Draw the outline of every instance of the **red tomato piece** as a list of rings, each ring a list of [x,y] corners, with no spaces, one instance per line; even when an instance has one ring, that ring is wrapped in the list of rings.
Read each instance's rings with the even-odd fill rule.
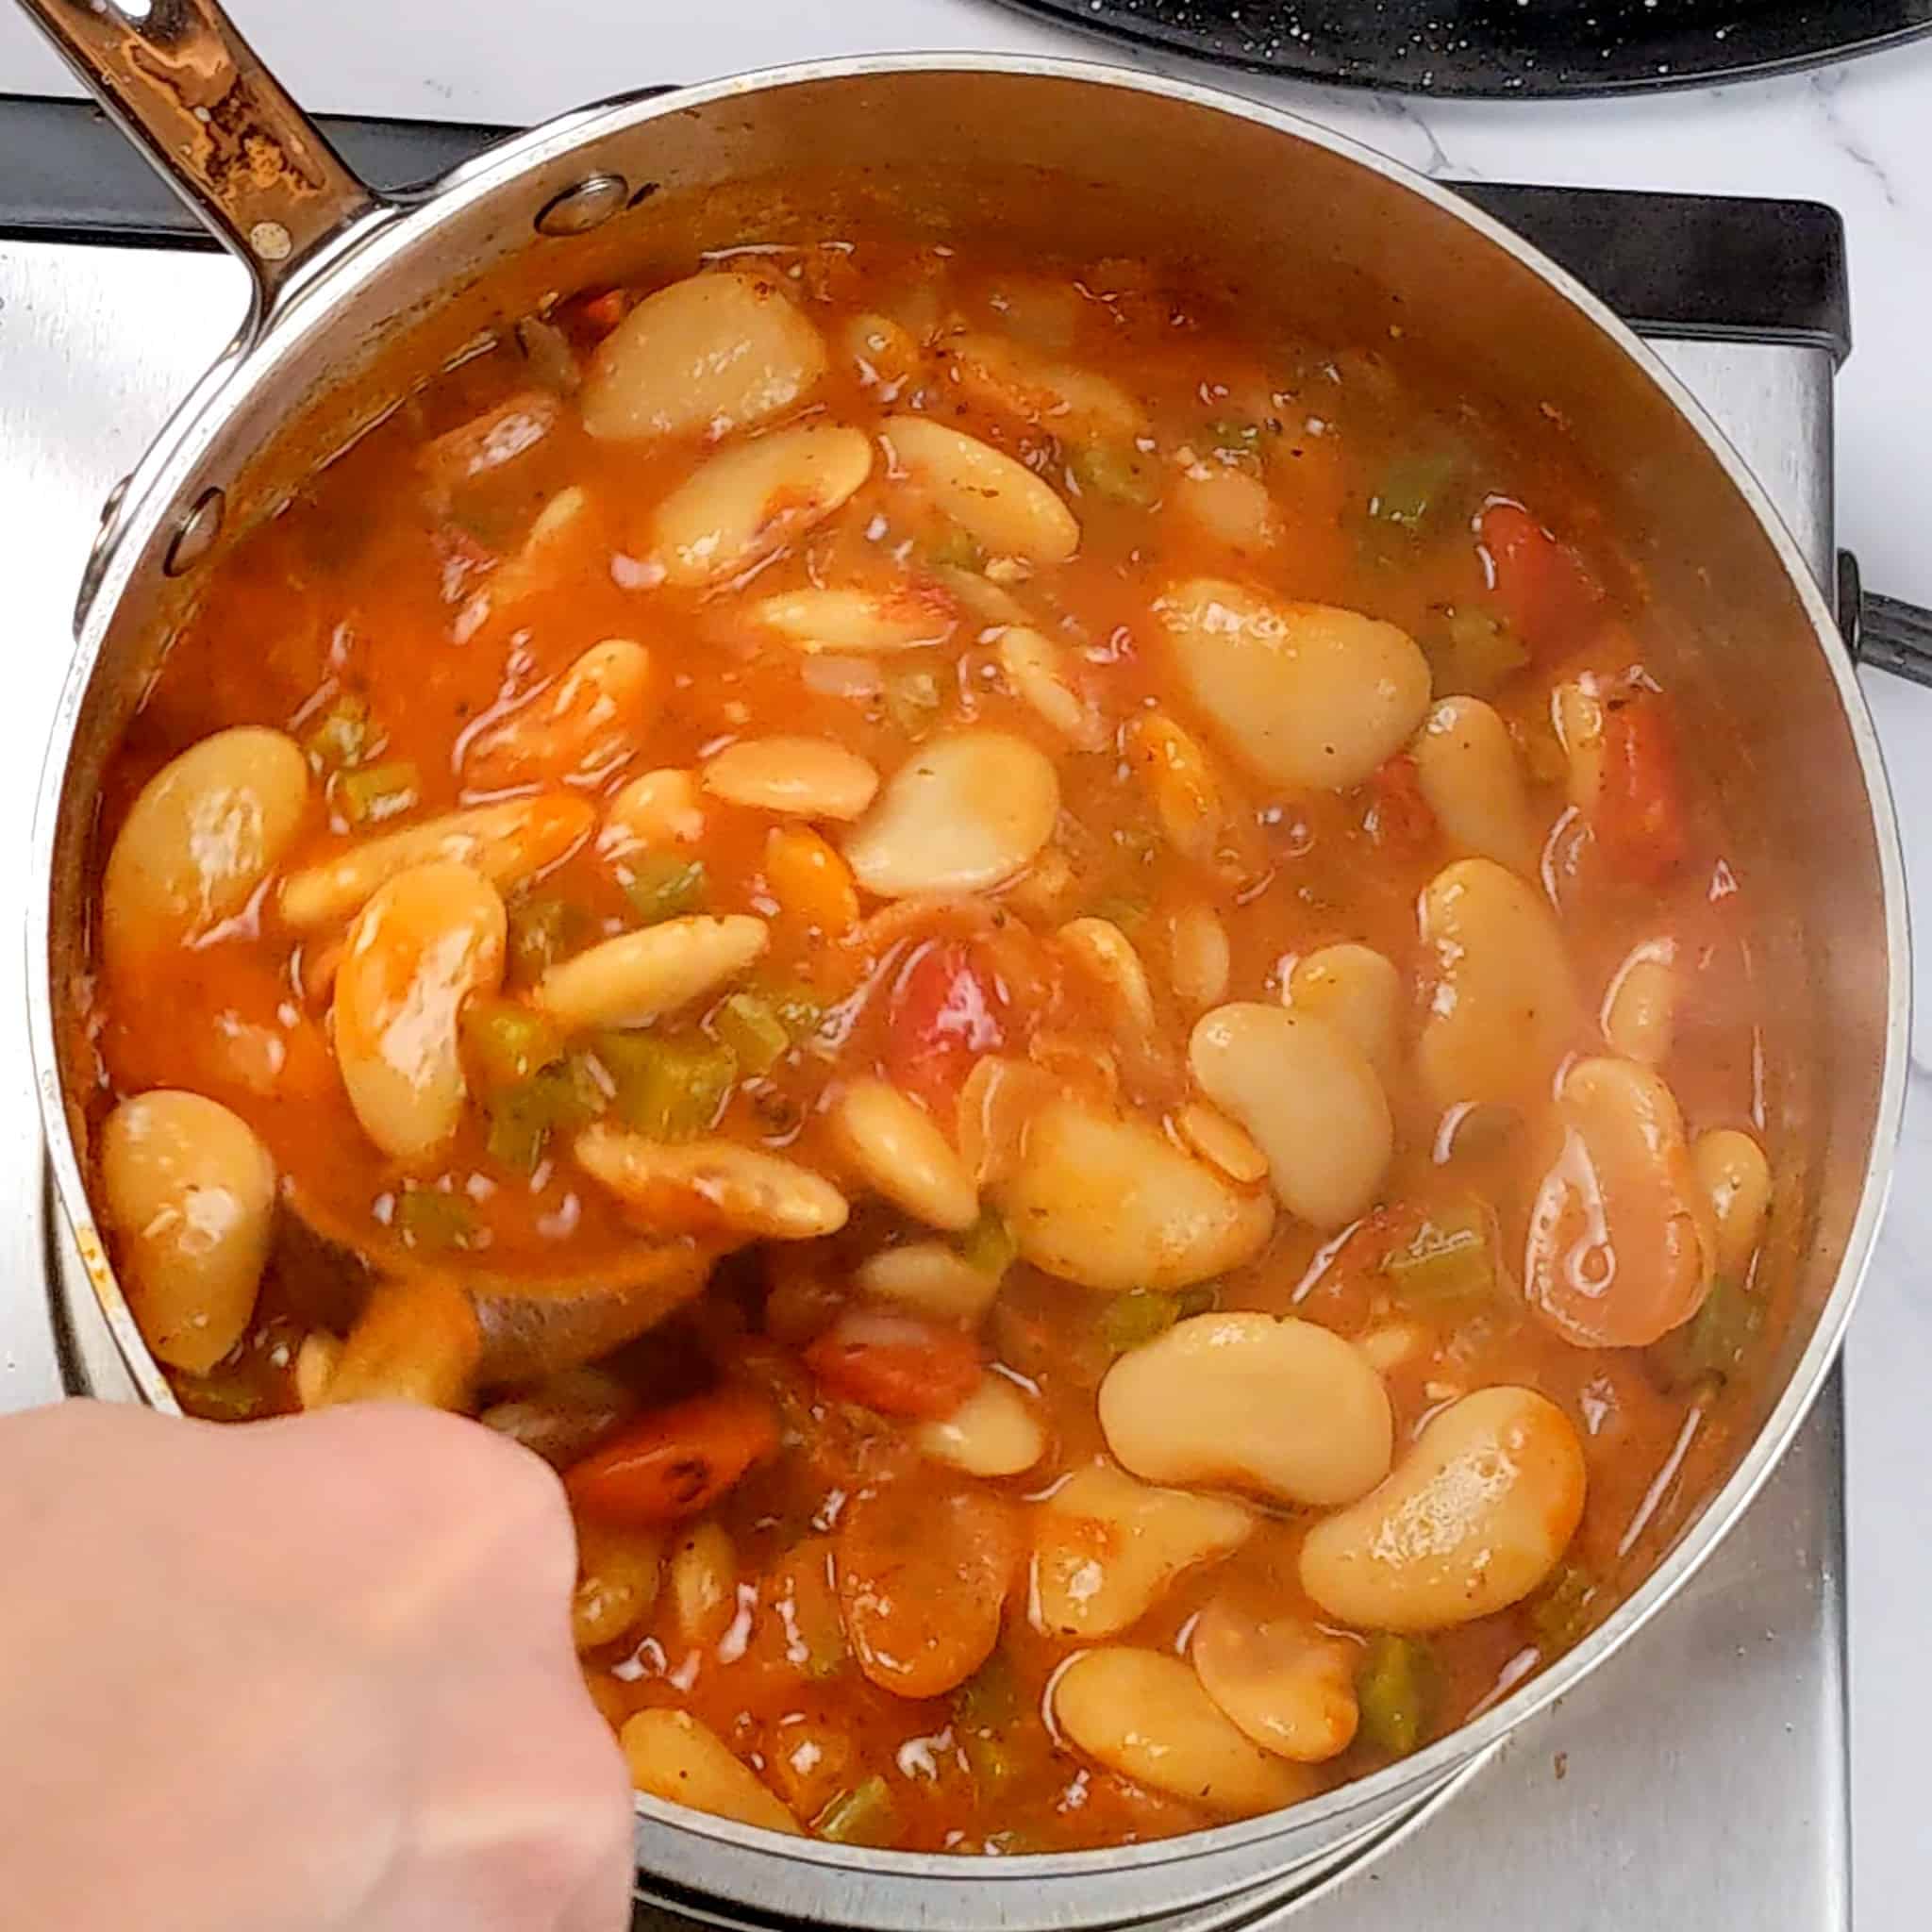
[[[749,1391],[728,1388],[649,1413],[567,1472],[564,1484],[572,1500],[584,1513],[608,1522],[641,1527],[667,1524],[699,1514],[737,1484],[755,1462],[771,1454],[779,1441],[776,1420],[769,1404]]]
[[[1602,783],[1591,823],[1607,862],[1622,879],[1640,885],[1657,885],[1681,864],[1687,853],[1683,798],[1667,708],[1657,693],[1643,692],[1606,709]]]
[[[959,1091],[976,1059],[1006,1045],[1009,1014],[1003,988],[966,941],[930,941],[916,948],[900,971],[891,990],[887,1024],[886,1071],[894,1085],[921,1099],[943,1120],[951,1117]]]
[[[1515,503],[1496,499],[1484,508],[1478,522],[1479,540],[1493,577],[1493,596],[1503,617],[1516,630],[1534,655],[1557,653],[1574,641],[1588,626],[1603,598],[1603,590],[1582,560]]]
[[[911,1318],[870,1309],[849,1310],[803,1352],[806,1364],[830,1393],[891,1416],[911,1420],[940,1420],[955,1412],[980,1383],[981,1365],[977,1345],[966,1335]]]
[[[1400,753],[1381,765],[1369,779],[1370,808],[1363,823],[1377,845],[1394,857],[1413,859],[1430,849],[1439,840],[1439,827],[1433,809],[1422,791],[1415,759]]]

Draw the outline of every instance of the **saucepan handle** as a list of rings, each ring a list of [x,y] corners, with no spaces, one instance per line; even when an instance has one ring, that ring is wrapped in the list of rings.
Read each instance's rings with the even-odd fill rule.
[[[357,221],[382,205],[379,197],[351,171],[260,60],[214,0],[20,0],[91,91],[204,222],[248,267],[256,286],[258,318],[268,313],[292,277]]]
[[[1846,550],[1839,553],[1837,599],[1840,630],[1856,661],[1932,688],[1932,610],[1863,590],[1856,557]]]

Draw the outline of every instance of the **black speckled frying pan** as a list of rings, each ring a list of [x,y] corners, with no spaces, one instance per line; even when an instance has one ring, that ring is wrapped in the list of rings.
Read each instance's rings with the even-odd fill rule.
[[[1010,4],[1113,36],[1244,68],[1329,83],[1403,92],[1500,98],[1617,92],[1758,75],[1877,49],[1932,31],[1932,0],[1008,0]]]

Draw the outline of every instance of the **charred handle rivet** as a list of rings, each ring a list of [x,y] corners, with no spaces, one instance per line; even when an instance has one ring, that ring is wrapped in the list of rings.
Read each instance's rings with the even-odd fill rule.
[[[167,575],[179,576],[198,565],[209,553],[222,527],[225,508],[225,491],[217,487],[206,491],[183,520],[170,546],[164,567]]]
[[[602,174],[591,176],[554,197],[539,213],[534,224],[539,233],[554,238],[582,234],[602,225],[625,206],[629,187],[624,175]]]

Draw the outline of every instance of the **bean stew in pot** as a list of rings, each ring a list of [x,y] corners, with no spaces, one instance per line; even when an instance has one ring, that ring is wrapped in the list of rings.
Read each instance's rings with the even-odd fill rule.
[[[1147,261],[1014,262],[868,230],[690,260],[683,277],[561,299],[421,389],[218,562],[113,757],[100,815],[84,1029],[92,1192],[134,1316],[189,1412],[231,1421],[376,1396],[469,1410],[560,1470],[579,1530],[576,1647],[641,1790],[761,1826],[866,1846],[1011,1854],[1116,1845],[1269,1811],[1386,1764],[1453,1728],[1579,1641],[1624,1595],[1734,1445],[1782,1316],[1756,1268],[1772,1189],[1751,895],[1683,743],[1665,625],[1581,489],[1533,465],[1476,407],[1411,379],[1392,345],[1296,343],[1245,326],[1238,304]]]

